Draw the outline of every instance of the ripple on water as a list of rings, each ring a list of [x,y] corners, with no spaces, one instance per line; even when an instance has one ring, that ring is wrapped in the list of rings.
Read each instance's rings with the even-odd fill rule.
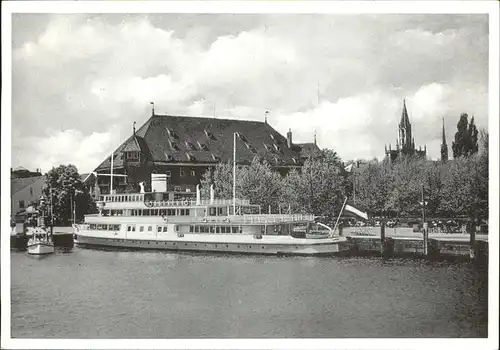
[[[40,261],[34,261],[24,254],[13,252],[11,257],[12,295],[12,336],[49,338],[155,338],[300,337],[485,337],[487,329],[487,281],[485,272],[476,270],[467,263],[435,263],[415,259],[337,258],[277,257],[195,254],[143,251],[94,250],[74,248],[70,253],[56,254]]]

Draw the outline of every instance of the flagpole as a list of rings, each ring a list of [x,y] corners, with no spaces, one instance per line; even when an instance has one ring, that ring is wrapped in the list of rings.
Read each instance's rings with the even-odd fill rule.
[[[233,182],[233,215],[236,215],[236,132],[234,132],[233,135]]]
[[[344,209],[348,198],[346,197],[348,196],[346,196],[342,207],[336,222],[334,227],[330,236],[333,236],[333,234],[335,231],[337,227],[339,221]]]
[[[111,169],[110,173],[111,175],[110,190],[110,194],[113,194],[113,155],[114,151],[112,151],[111,156]]]

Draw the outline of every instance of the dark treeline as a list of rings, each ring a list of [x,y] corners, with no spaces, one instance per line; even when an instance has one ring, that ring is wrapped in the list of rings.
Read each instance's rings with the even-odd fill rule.
[[[249,199],[252,203],[261,205],[263,212],[267,212],[270,208],[273,213],[290,211],[298,213],[310,213],[320,216],[331,222],[338,214],[345,196],[349,197],[349,202],[372,216],[408,218],[421,217],[422,209],[422,193],[426,203],[426,216],[451,218],[462,217],[479,220],[488,218],[488,134],[482,131],[476,151],[445,162],[428,160],[411,157],[401,157],[391,164],[386,159],[382,161],[372,160],[361,171],[346,172],[340,158],[332,150],[323,150],[321,157],[307,160],[300,171],[293,170],[284,177],[280,176],[267,164],[256,160],[250,166],[237,168],[236,196]],[[220,165],[204,174],[201,185],[204,197],[208,197],[208,189],[213,183],[216,197],[228,199],[232,197],[232,165],[228,163]]]

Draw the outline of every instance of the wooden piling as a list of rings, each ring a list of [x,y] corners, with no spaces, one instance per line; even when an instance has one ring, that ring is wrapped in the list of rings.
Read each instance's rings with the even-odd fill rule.
[[[470,247],[470,257],[471,259],[475,259],[476,255],[475,253],[476,247],[476,228],[475,221],[473,220],[470,226],[470,239],[469,243]]]
[[[429,223],[425,222],[423,224],[423,250],[424,256],[427,256],[428,254],[428,224]]]

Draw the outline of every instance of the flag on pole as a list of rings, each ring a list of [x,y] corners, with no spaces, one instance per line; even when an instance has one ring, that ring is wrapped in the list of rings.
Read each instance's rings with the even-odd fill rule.
[[[354,207],[347,204],[346,203],[344,210],[345,210],[353,214],[366,220],[368,219],[368,217],[367,213],[361,211],[355,208]]]

